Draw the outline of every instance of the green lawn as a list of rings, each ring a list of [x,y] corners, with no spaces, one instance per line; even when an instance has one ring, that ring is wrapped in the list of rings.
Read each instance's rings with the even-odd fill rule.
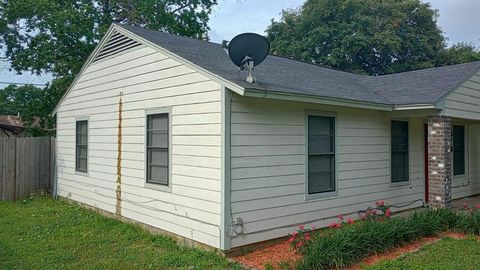
[[[151,234],[138,227],[109,218],[104,217],[91,211],[64,201],[36,197],[20,202],[0,202],[0,269],[233,269],[238,267],[229,263],[226,259],[213,253],[195,249],[179,247],[171,238]]]
[[[464,240],[460,240],[449,238],[445,238],[434,243],[425,246],[417,252],[403,256],[395,260],[386,260],[372,266],[363,268],[367,270],[394,270],[398,269],[404,270],[408,269],[429,270],[457,270],[480,269],[480,241],[472,237]]]

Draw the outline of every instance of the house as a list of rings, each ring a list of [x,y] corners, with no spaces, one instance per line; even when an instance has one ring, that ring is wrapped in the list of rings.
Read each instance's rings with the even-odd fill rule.
[[[356,212],[381,199],[392,205],[397,211],[429,204],[436,207],[448,206],[451,200],[480,193],[480,62],[421,70],[376,77],[347,73],[272,55],[254,70],[258,83],[251,84],[238,77],[238,67],[232,64],[221,45],[126,25],[113,24],[91,55],[78,76],[55,110],[57,121],[57,187],[59,195],[221,250],[226,250],[287,235],[300,224],[326,226],[340,214],[356,216]]]
[[[19,116],[13,115],[0,115],[0,137],[16,137],[23,136],[23,132],[25,128],[24,125]]]

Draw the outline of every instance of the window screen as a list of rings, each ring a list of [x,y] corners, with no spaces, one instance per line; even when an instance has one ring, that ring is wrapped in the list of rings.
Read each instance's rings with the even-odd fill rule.
[[[461,175],[465,174],[465,126],[455,125],[453,127],[453,167],[454,175]]]
[[[335,117],[312,116],[308,116],[308,194],[313,194],[327,192],[335,191]]]
[[[409,160],[408,123],[407,121],[392,121],[391,124],[391,178],[392,182],[401,182],[409,180]]]
[[[168,158],[169,132],[168,114],[164,113],[164,114],[147,115],[147,177],[146,181],[149,183],[168,185],[168,180],[169,170],[168,166],[169,162]]]
[[[87,172],[88,150],[88,121],[84,120],[82,121],[77,121],[76,124],[76,171],[83,172]]]

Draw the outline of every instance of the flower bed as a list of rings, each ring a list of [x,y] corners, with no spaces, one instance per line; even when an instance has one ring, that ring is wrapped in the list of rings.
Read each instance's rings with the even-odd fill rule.
[[[391,214],[390,207],[383,202],[377,202],[375,207],[363,211],[360,216],[363,221],[357,222],[339,217],[339,221],[330,225],[330,229],[314,232],[312,228],[300,227],[298,231],[292,234],[289,241],[293,248],[304,257],[298,264],[298,269],[323,269],[348,267],[372,254],[386,251],[398,246],[403,245],[424,237],[435,235],[448,230],[452,230],[472,234],[480,234],[480,204],[473,208],[465,207],[465,211],[457,212],[447,209],[425,209],[419,210],[406,217],[390,218]]]

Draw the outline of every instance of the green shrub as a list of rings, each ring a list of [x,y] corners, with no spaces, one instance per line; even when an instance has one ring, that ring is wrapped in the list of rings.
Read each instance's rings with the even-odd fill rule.
[[[304,257],[300,269],[328,269],[334,267],[339,268],[346,267],[374,253],[386,251],[396,246],[411,242],[421,237],[433,235],[448,229],[446,222],[441,221],[443,216],[447,216],[447,212],[425,209],[416,212],[407,217],[402,217],[390,219],[371,219],[338,229],[331,229],[321,233],[315,234],[307,246],[304,247],[303,252]]]
[[[311,234],[311,240],[296,251],[303,253],[303,259],[298,269],[318,269],[343,268],[361,260],[371,254],[386,251],[396,246],[402,245],[423,237],[430,236],[449,230],[454,230],[462,233],[480,235],[480,204],[471,209],[465,205],[463,211],[455,211],[447,208],[435,209],[426,208],[418,210],[407,216],[389,219],[389,207],[382,202],[377,202],[375,208],[368,208],[363,216],[364,221],[347,223],[341,217],[341,222],[332,224],[329,229]]]
[[[471,234],[480,235],[480,209],[476,208],[474,209],[468,209],[459,213],[456,214],[456,220],[453,227],[454,230],[468,234]]]

